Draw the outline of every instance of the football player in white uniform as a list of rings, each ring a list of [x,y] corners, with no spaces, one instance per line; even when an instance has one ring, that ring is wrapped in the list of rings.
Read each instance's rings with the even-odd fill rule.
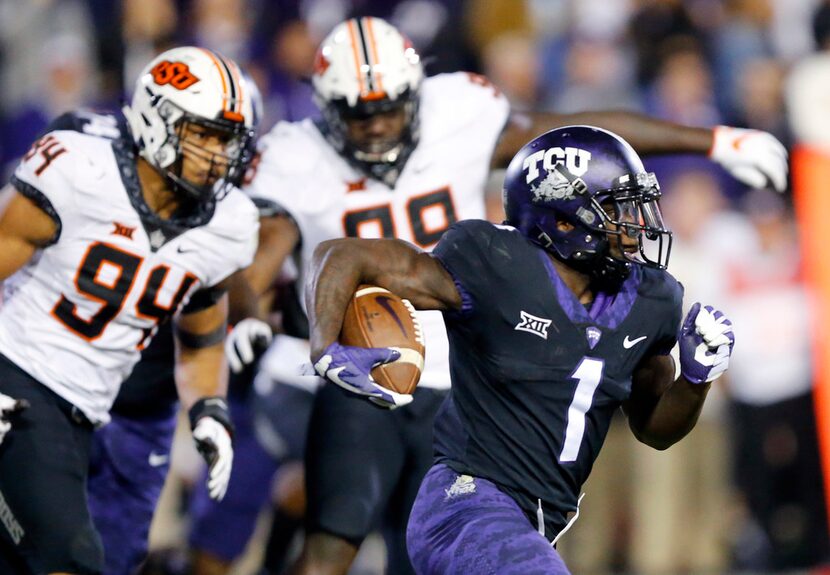
[[[252,202],[230,183],[247,164],[248,142],[252,137],[253,111],[236,64],[213,51],[187,47],[169,50],[150,62],[138,79],[133,101],[124,110],[129,127],[123,138],[114,122],[97,121],[84,131],[55,130],[38,140],[23,158],[6,190],[7,202],[0,218],[0,279],[5,280],[5,301],[0,313],[0,411],[3,421],[0,454],[0,566],[10,572],[101,574],[104,555],[86,505],[85,486],[92,430],[109,421],[109,410],[121,384],[162,322],[175,320],[178,395],[189,414],[196,445],[211,466],[207,487],[216,499],[224,494],[232,465],[231,428],[224,399],[226,384],[223,348],[227,311],[226,280],[251,262],[257,245],[258,213]]]
[[[711,158],[751,185],[786,186],[786,151],[772,135],[756,131],[684,127],[625,112],[512,115],[506,98],[482,76],[462,72],[423,78],[422,64],[413,46],[393,27],[378,18],[358,18],[339,24],[323,42],[317,55],[312,83],[324,120],[281,123],[260,140],[261,160],[248,192],[279,204],[285,213],[262,220],[262,255],[244,274],[256,295],[268,291],[286,258],[298,251],[301,275],[316,246],[324,240],[346,236],[400,238],[429,251],[450,225],[459,220],[484,217],[484,186],[492,162],[503,163],[536,134],[567,124],[595,124],[624,135],[640,153],[711,153]],[[296,573],[346,573],[364,537],[385,518],[390,573],[411,573],[404,541],[408,513],[424,473],[432,463],[431,421],[449,386],[448,346],[440,312],[420,313],[427,343],[426,366],[414,396],[401,396],[378,387],[370,396],[392,408],[412,403],[393,412],[377,409],[334,386],[323,386],[316,395],[306,451],[307,537]],[[250,339],[263,336],[268,327],[254,319],[239,323],[229,339],[236,362],[252,360]],[[566,149],[538,157],[539,165],[581,161],[575,151]]]
[[[151,343],[142,349],[141,358],[127,379],[123,382],[110,412],[111,422],[94,432],[87,485],[88,503],[93,522],[101,537],[105,555],[104,575],[131,575],[146,556],[149,530],[154,512],[170,467],[170,453],[178,418],[179,404],[176,387],[174,334],[171,321],[160,326]],[[104,122],[114,123],[120,127],[112,136],[118,138],[127,129],[122,115],[102,116],[70,113],[55,120],[56,128],[87,132]],[[253,103],[253,130],[257,128],[262,106],[261,97],[255,83],[243,73],[242,90]],[[233,451],[235,460],[248,456],[239,447],[245,445],[245,427],[236,425],[239,420],[233,413],[233,401],[228,397],[229,410],[234,427]],[[250,139],[248,145],[252,148],[243,156],[245,165],[254,155],[255,139]],[[233,380],[229,380],[229,397],[233,389]],[[194,305],[188,305],[186,312],[195,311]],[[245,173],[240,169],[237,174],[240,178]]]

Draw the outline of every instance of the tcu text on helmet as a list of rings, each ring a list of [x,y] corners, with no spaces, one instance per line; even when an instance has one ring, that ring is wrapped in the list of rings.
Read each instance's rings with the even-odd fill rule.
[[[573,147],[555,147],[542,150],[540,150],[526,157],[522,166],[526,171],[526,182],[529,183],[539,177],[540,173],[538,165],[542,161],[543,168],[547,171],[551,170],[557,164],[562,163],[570,173],[577,177],[582,176],[587,170],[591,155],[589,151]]]

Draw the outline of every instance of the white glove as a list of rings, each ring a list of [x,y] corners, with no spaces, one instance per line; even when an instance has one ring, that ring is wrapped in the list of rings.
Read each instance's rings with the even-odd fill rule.
[[[717,126],[714,130],[713,144],[708,156],[725,169],[738,180],[754,188],[760,188],[771,186],[778,192],[784,192],[787,186],[788,156],[786,149],[777,138],[767,132],[723,126]]]
[[[11,429],[11,423],[8,418],[15,413],[27,408],[29,404],[26,400],[13,398],[4,394],[0,393],[0,443],[1,445],[5,436]]]
[[[260,347],[264,350],[271,343],[273,336],[270,326],[265,322],[255,318],[246,318],[235,325],[225,341],[225,352],[230,368],[234,373],[238,373],[255,360],[256,354],[254,347]]]
[[[221,501],[227,490],[231,474],[233,459],[233,450],[231,438],[225,426],[211,416],[204,416],[198,420],[192,434],[196,444],[197,448],[208,464],[209,468],[207,483],[210,497],[217,501]]]

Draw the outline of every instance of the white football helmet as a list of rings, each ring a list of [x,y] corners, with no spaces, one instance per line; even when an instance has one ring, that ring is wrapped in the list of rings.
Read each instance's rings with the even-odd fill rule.
[[[316,57],[312,82],[315,100],[323,115],[326,137],[339,153],[363,171],[380,180],[392,185],[418,141],[418,109],[419,91],[424,74],[420,58],[410,41],[394,27],[381,19],[373,17],[351,19],[337,25],[321,44]],[[398,141],[387,145],[384,149],[362,149],[348,140],[345,120],[349,118],[362,118],[403,106],[406,110],[406,126]]]
[[[140,155],[163,175],[174,189],[182,191],[193,199],[204,201],[225,193],[229,184],[238,181],[247,166],[258,112],[255,108],[255,95],[250,89],[250,81],[245,79],[238,65],[232,60],[210,50],[194,47],[178,47],[160,54],[143,69],[137,81],[131,104],[123,108]],[[219,182],[213,182],[208,174],[203,182],[191,182],[181,176],[183,144],[193,153],[208,157],[215,165],[227,166]],[[223,133],[226,139],[224,154],[214,154],[182,140],[183,129],[189,123]]]

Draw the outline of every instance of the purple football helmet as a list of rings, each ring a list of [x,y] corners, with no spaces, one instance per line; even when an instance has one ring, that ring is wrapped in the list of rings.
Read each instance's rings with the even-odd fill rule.
[[[629,274],[633,263],[665,269],[671,249],[671,233],[664,225],[658,203],[661,194],[654,174],[645,172],[641,159],[629,144],[614,133],[591,126],[568,126],[546,132],[525,145],[513,158],[505,175],[503,202],[508,224],[570,266],[591,276],[597,282],[610,287],[619,285]],[[618,249],[611,248],[614,235]]]

